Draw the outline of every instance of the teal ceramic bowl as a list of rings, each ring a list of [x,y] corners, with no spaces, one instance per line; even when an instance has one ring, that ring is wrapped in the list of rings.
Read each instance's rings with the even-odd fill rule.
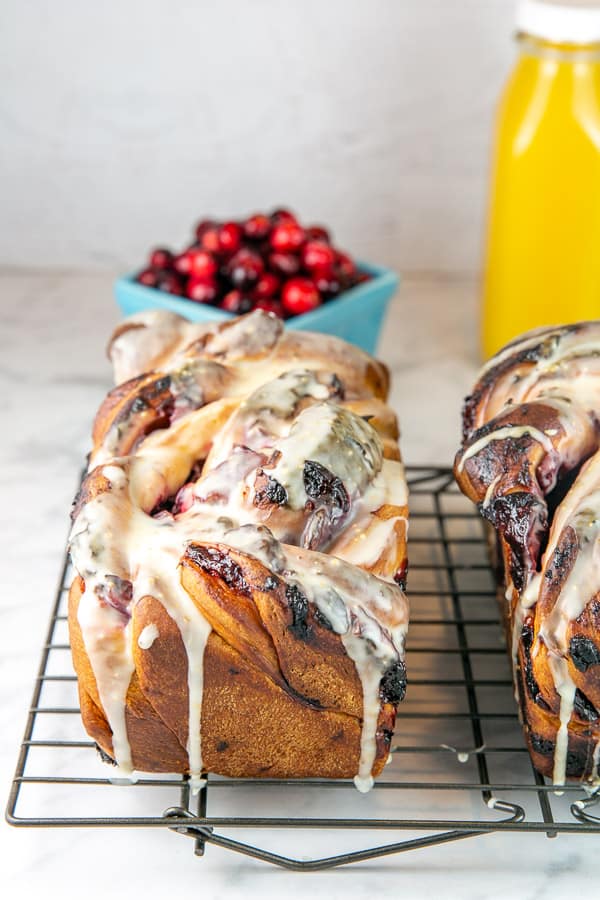
[[[286,320],[286,327],[295,330],[315,331],[340,337],[371,353],[375,352],[388,305],[395,293],[400,281],[399,276],[391,270],[365,263],[358,263],[358,268],[372,276],[369,280],[344,292],[312,312]],[[118,279],[115,284],[116,301],[124,315],[130,315],[148,309],[167,309],[196,322],[211,321],[225,321],[232,318],[231,314],[211,306],[190,301],[137,283],[133,274]]]

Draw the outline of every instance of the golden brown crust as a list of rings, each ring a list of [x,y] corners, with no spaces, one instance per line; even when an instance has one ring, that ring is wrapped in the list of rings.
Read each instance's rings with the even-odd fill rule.
[[[148,374],[118,386],[110,392],[98,411],[93,425],[93,438],[96,445],[100,445],[113,427],[122,431],[118,444],[118,454],[128,455],[140,440],[156,428],[164,428],[168,426],[173,404],[173,398],[169,388],[169,379],[159,374]]]
[[[286,585],[256,560],[223,547],[193,543],[182,560],[182,583],[215,632],[283,689],[287,691],[301,703],[348,713],[358,718],[362,715],[362,690],[354,665],[345,652],[340,636],[332,631],[330,625],[319,619],[315,608],[310,604],[306,621],[301,629],[293,629],[293,611],[285,596]],[[241,591],[239,580],[235,587],[228,586],[222,579],[203,570],[197,562],[213,549],[228,554],[228,559],[239,568],[246,595]]]
[[[282,668],[288,683],[258,653],[238,652],[231,643],[230,625],[210,613],[213,629],[205,649],[204,680],[201,727],[203,760],[206,770],[234,777],[301,778],[305,777],[348,778],[356,774],[360,749],[361,686],[352,663],[343,651],[337,635],[322,629],[318,644],[308,656],[305,645],[295,647],[289,636],[289,615],[282,606],[279,613],[267,609],[272,636],[281,654]],[[148,595],[135,604],[132,633],[136,669],[127,694],[127,726],[135,769],[150,772],[189,772],[186,748],[188,729],[187,659],[179,630],[160,602]],[[73,659],[78,676],[82,718],[89,734],[109,757],[113,756],[111,733],[98,697],[95,681],[76,618],[83,581],[76,577],[70,590],[69,621]],[[379,775],[389,752],[389,733],[393,730],[395,711],[391,704],[384,704],[380,715],[377,756],[372,775]],[[158,627],[159,636],[148,650],[140,650],[136,640],[149,623]],[[203,574],[187,558],[183,578],[187,578],[191,596],[198,597],[201,589],[188,578],[193,570],[195,580]],[[219,589],[206,575],[201,580],[210,595]],[[305,689],[323,703],[309,702],[301,695]],[[202,602],[203,613],[212,609],[212,603]],[[329,661],[325,653],[324,634],[328,639]]]

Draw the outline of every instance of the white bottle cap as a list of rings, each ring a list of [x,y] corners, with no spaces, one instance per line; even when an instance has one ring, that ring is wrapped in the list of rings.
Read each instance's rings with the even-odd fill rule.
[[[518,31],[555,43],[589,44],[600,42],[600,0],[520,0],[517,10],[516,25]]]

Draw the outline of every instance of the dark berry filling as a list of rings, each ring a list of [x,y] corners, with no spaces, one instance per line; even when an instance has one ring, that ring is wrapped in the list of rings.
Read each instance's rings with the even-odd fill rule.
[[[390,703],[397,706],[404,698],[406,691],[406,685],[407,681],[405,665],[403,661],[399,660],[386,671],[381,680],[379,690],[380,697],[383,703]]]
[[[595,645],[591,639],[583,635],[576,635],[571,638],[570,645],[570,652],[573,664],[580,672],[585,672],[592,666],[600,664],[600,649]]]
[[[292,616],[292,622],[288,627],[295,637],[306,642],[310,641],[313,634],[311,626],[308,623],[309,603],[306,597],[297,586],[292,584],[286,586],[285,594]]]
[[[277,480],[270,477],[261,469],[257,469],[257,474],[254,504],[260,508],[264,508],[270,505],[284,506],[287,502],[287,493],[284,487]]]
[[[186,556],[207,574],[218,578],[239,593],[250,596],[251,592],[240,567],[230,556],[216,548],[194,544],[190,544],[187,549]]]
[[[319,463],[311,460],[306,460],[303,470],[303,480],[305,489],[308,496],[315,500],[320,500],[329,506],[339,510],[343,513],[347,513],[350,506],[350,500],[343,482],[331,472]]]

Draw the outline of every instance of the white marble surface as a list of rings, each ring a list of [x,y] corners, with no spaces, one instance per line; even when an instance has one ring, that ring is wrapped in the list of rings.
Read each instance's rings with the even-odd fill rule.
[[[76,486],[93,413],[109,384],[109,368],[103,357],[104,344],[117,315],[112,301],[110,275],[0,275],[0,359],[2,435],[0,546],[2,588],[0,602],[0,693],[4,721],[0,734],[0,783],[3,796],[8,792],[64,544],[69,504]],[[211,847],[202,861],[193,857],[191,841],[161,830],[11,829],[3,823],[0,827],[0,888],[4,896],[20,898],[42,891],[45,897],[100,898],[142,895],[148,900],[195,890],[206,898],[269,897],[362,897],[428,894],[470,900],[511,896],[524,900],[570,897],[575,890],[594,889],[598,837],[562,836],[551,842],[541,835],[492,835],[320,874],[298,876]],[[430,278],[406,280],[388,321],[380,355],[390,364],[394,378],[393,402],[402,419],[404,455],[408,462],[450,462],[456,445],[460,402],[475,372],[475,286],[469,282]],[[317,842],[298,849],[323,854],[336,850],[331,836],[320,834]],[[266,834],[265,841],[276,847],[279,839]],[[377,834],[376,842],[390,841],[390,835]]]

